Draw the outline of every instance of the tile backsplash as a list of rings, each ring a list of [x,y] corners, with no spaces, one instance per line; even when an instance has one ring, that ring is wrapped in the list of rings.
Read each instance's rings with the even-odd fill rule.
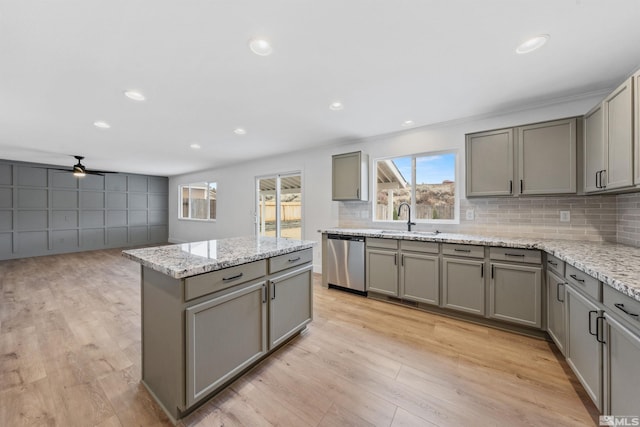
[[[640,193],[617,195],[617,239],[618,243],[622,243],[638,247],[640,247]]]
[[[536,197],[462,199],[460,208],[460,224],[419,224],[413,229],[426,231],[436,229],[442,232],[457,232],[473,234],[510,236],[575,240],[604,241],[617,242],[640,246],[640,192],[628,195],[563,196]],[[372,222],[371,213],[371,202],[341,202],[339,208],[339,227],[346,227],[404,229],[406,225],[399,223]],[[569,222],[560,222],[560,211],[567,211],[571,214]],[[474,220],[466,220],[466,212],[471,208],[474,212]]]

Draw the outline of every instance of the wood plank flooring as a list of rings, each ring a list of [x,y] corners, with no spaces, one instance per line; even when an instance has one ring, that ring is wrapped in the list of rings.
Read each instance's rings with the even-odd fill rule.
[[[183,426],[393,426],[574,426],[597,425],[597,411],[558,351],[550,343],[319,287],[316,276],[314,321],[302,334],[179,423]],[[156,426],[171,424],[141,384],[139,265],[121,257],[118,249],[15,260],[0,261],[0,426],[44,425],[49,426]]]

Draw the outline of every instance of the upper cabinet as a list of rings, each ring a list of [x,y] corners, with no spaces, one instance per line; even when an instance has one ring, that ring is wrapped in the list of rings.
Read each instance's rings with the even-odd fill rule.
[[[359,151],[355,152],[342,154],[332,156],[332,200],[337,201],[368,201],[368,156]]]
[[[483,196],[537,195],[552,194],[570,194],[576,192],[576,139],[577,119],[573,118],[493,131],[470,134],[466,135],[466,197]]]
[[[504,196],[513,194],[514,165],[513,161],[514,135],[513,128],[470,134],[466,136],[466,197],[481,196]]]
[[[523,126],[518,128],[518,161],[519,193],[525,195],[576,193],[576,118]]]
[[[634,120],[633,116],[634,88],[634,77],[628,79],[585,116],[585,178],[585,192],[591,192],[620,189],[630,187],[634,184],[633,132]],[[634,173],[638,176],[639,170]]]

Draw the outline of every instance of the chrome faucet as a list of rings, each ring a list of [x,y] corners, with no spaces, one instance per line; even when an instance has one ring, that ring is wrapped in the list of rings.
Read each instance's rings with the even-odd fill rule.
[[[404,206],[408,207],[407,208],[408,214],[407,227],[407,231],[411,232],[411,227],[412,225],[416,225],[416,223],[412,222],[411,221],[411,208],[409,204],[405,202],[403,202],[399,204],[397,213],[400,215],[401,209]]]

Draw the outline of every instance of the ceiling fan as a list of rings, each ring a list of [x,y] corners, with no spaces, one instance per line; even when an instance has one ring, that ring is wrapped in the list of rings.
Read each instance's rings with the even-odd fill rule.
[[[62,171],[67,172],[72,172],[74,176],[79,177],[83,177],[86,175],[96,175],[103,176],[107,173],[115,173],[113,172],[93,170],[87,170],[85,166],[80,162],[85,158],[82,156],[75,155],[74,158],[78,160],[77,164],[73,165],[72,169],[63,169],[51,168],[49,169]]]

